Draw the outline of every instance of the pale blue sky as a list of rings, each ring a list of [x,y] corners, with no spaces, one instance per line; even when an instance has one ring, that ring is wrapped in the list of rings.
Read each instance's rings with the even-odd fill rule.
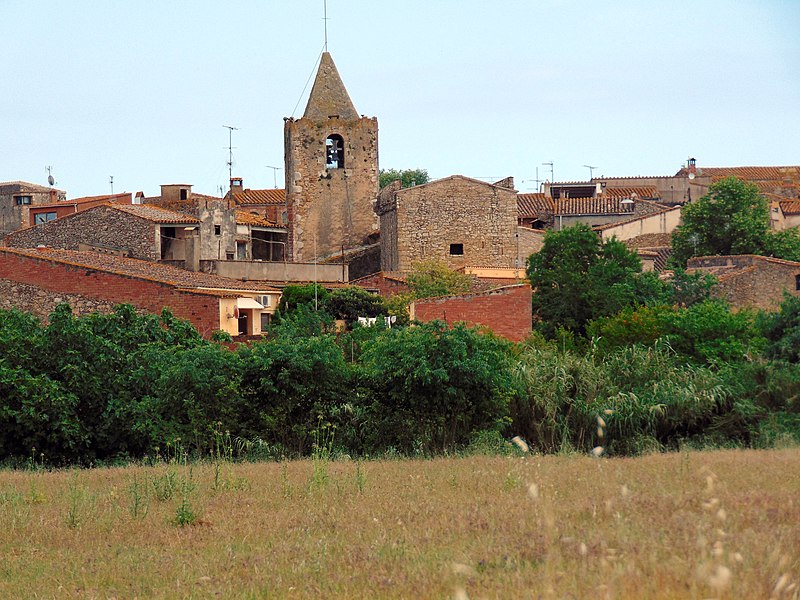
[[[457,174],[489,179],[514,175],[519,190],[533,191],[537,166],[542,180],[551,176],[544,162],[554,161],[555,180],[587,179],[592,164],[595,176],[672,175],[691,154],[701,166],[782,165],[800,163],[800,0],[666,2],[655,0],[516,1],[512,0],[328,0],[329,49],[359,113],[379,118],[381,168],[427,168],[433,178]],[[0,109],[0,181],[23,180],[46,184],[46,165],[52,165],[58,186],[72,197],[109,193],[112,174],[115,190],[157,195],[161,183],[191,183],[197,192],[213,194],[228,183],[226,124],[240,128],[234,134],[234,174],[243,177],[247,188],[273,187],[273,166],[283,166],[283,117],[302,114],[309,90],[302,92],[323,47],[322,0],[141,1],[119,2],[0,0],[0,18],[5,32],[0,60],[3,88]]]

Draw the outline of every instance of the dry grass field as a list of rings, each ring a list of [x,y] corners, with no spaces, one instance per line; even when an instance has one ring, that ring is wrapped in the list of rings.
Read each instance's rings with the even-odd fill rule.
[[[800,449],[766,451],[688,452],[622,459],[551,456],[483,457],[385,461],[301,461],[286,463],[168,465],[87,470],[0,471],[0,598],[727,598],[798,598],[800,581]]]

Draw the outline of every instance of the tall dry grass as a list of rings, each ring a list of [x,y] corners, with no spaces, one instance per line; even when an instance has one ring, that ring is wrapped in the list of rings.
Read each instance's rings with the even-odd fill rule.
[[[632,459],[547,456],[444,458],[427,461],[327,462],[323,480],[314,461],[234,465],[225,463],[46,472],[0,472],[0,598],[496,598],[797,598],[800,572],[800,449],[783,450],[661,454]]]

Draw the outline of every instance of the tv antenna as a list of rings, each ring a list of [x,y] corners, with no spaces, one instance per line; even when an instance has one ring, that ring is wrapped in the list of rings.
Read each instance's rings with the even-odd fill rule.
[[[52,166],[48,166],[47,165],[46,170],[48,172],[48,176],[47,180],[51,188],[55,185],[55,180],[52,174]]]
[[[229,145],[227,148],[229,151],[229,159],[227,163],[229,170],[229,183],[232,178],[232,166],[233,164],[232,151],[234,148],[232,145],[232,133],[234,130],[238,130],[238,128],[233,126],[223,125],[223,127],[229,129]]]
[[[549,181],[554,182],[554,164],[552,160],[551,161],[542,163],[543,166],[549,166],[550,168],[551,176]]]
[[[593,170],[598,168],[597,166],[583,165],[584,167],[589,169],[590,173],[590,177],[589,180],[591,181],[593,178]]]
[[[114,180],[113,175],[111,175],[109,180],[111,192],[112,196],[114,192],[114,190],[113,186]]]
[[[266,165],[266,168],[268,168],[273,170],[274,183],[274,188],[277,189],[277,178],[276,174],[278,170],[284,170],[280,167]]]

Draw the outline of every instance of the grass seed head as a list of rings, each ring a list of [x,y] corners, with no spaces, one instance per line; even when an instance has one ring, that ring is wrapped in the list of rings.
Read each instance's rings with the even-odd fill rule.
[[[591,453],[594,457],[598,458],[603,455],[604,451],[604,447],[600,446],[596,446],[598,447],[593,448],[591,452]]]
[[[604,428],[606,427],[606,423],[604,419],[602,417],[598,416],[597,418],[597,422],[599,427]]]
[[[785,573],[780,576],[776,582],[772,592],[772,596],[779,596],[787,586],[789,582],[789,576]]]

